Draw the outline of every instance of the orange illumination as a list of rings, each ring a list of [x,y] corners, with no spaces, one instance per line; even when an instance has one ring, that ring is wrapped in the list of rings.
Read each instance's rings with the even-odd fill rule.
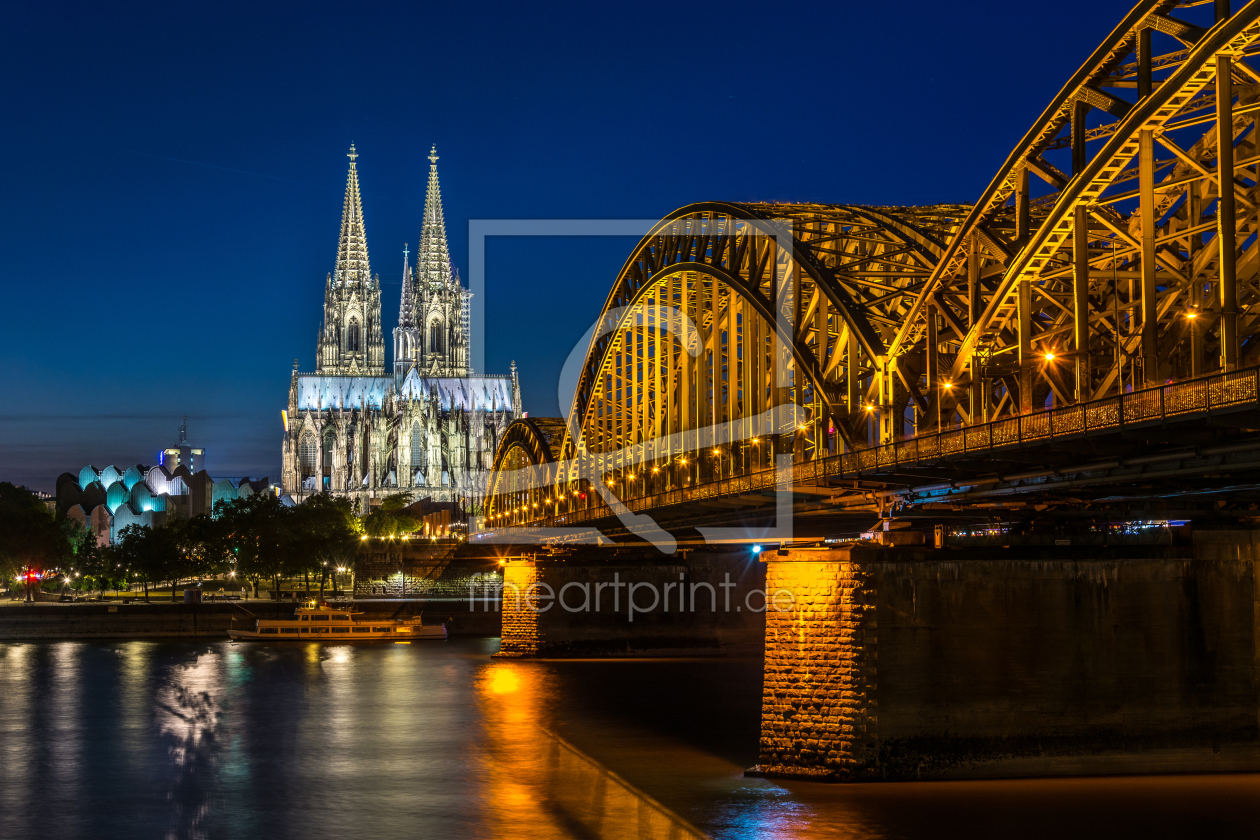
[[[1056,355],[1051,351],[1047,351],[1045,354],[1045,360],[1048,362],[1053,361]]]
[[[1198,313],[1194,311],[1186,312],[1186,317],[1189,319],[1193,319],[1197,317]]]
[[[945,383],[944,383],[942,387],[946,390],[950,390],[952,388],[952,384],[947,382]]]
[[[869,412],[873,411],[874,407],[873,405],[868,404],[865,409]]]

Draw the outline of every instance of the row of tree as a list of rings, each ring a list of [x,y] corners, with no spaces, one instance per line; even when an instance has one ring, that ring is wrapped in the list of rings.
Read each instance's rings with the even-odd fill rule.
[[[182,580],[229,575],[253,585],[255,596],[264,581],[278,591],[283,580],[301,577],[310,591],[315,580],[322,591],[332,570],[352,564],[365,523],[355,516],[349,501],[320,493],[295,506],[287,506],[272,494],[259,494],[216,504],[213,515],[171,520],[159,527],[127,526],[113,546],[98,546],[90,533],[71,520],[56,521],[41,500],[23,488],[0,484],[0,575],[11,579],[25,574],[42,577],[55,571],[90,588],[106,589],[134,583],[142,585],[147,598],[150,587],[168,584],[173,588]]]

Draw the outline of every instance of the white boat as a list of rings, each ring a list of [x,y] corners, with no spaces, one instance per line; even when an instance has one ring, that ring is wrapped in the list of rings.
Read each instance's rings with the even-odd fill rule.
[[[331,642],[383,641],[408,642],[412,640],[447,639],[445,625],[424,625],[420,617],[401,620],[378,618],[361,618],[365,614],[360,611],[334,609],[326,604],[312,603],[296,608],[294,619],[255,619],[254,629],[228,629],[229,637],[236,640]]]

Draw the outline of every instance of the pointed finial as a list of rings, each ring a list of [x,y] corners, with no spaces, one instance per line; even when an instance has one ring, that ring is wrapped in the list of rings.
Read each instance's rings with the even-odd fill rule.
[[[404,247],[404,256],[405,264],[409,256],[409,244],[405,242]]]
[[[430,154],[428,157],[431,163],[431,169],[436,169],[436,163],[439,157],[436,153],[436,146],[437,145],[433,144]]]
[[[358,156],[353,143],[351,144],[350,151],[347,156],[350,158],[352,165]]]

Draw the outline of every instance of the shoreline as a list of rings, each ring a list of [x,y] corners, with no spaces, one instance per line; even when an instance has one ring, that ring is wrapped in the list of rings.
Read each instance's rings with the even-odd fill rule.
[[[295,606],[291,603],[257,600],[192,604],[172,602],[134,600],[128,604],[107,602],[55,603],[39,602],[27,605],[17,601],[0,608],[0,642],[47,641],[202,639],[226,638],[229,627],[252,624],[255,618],[268,619],[292,618]],[[429,612],[434,623],[445,623],[451,636],[498,636],[500,623],[498,611],[459,611],[455,599],[399,600],[354,602],[363,612],[394,617]]]

